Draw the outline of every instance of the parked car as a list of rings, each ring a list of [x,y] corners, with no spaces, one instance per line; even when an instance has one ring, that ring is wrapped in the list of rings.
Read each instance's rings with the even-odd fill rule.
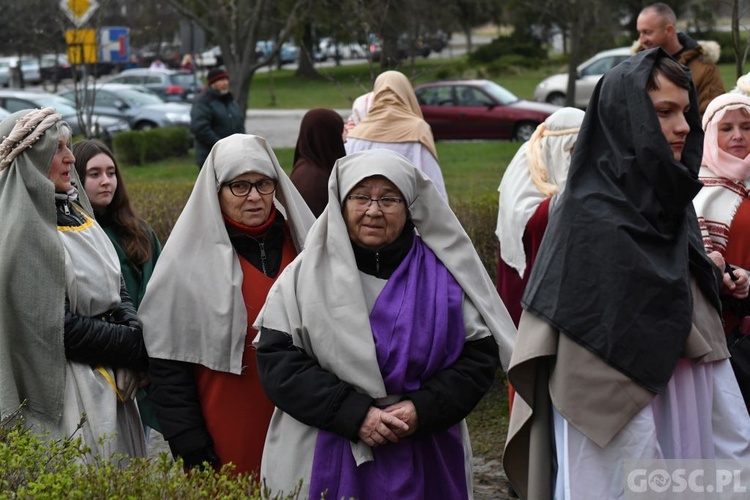
[[[337,43],[333,38],[325,37],[320,40],[318,44],[319,51],[327,57],[334,59],[338,57],[342,59],[362,59],[366,57],[367,53],[366,48],[356,43]]]
[[[185,71],[168,69],[154,70],[143,68],[125,70],[108,80],[108,83],[116,83],[143,86],[161,96],[165,101],[184,102],[191,102],[201,91],[201,84],[194,73]]]
[[[157,95],[144,87],[113,83],[106,83],[95,86],[90,86],[85,89],[78,89],[79,101],[88,107],[93,100],[93,108],[95,113],[126,120],[134,130],[148,130],[156,127],[167,126],[190,126],[190,113],[191,105],[186,103],[166,102]],[[73,101],[76,97],[76,90],[63,90],[58,94]]]
[[[285,64],[293,63],[297,61],[299,53],[299,49],[292,44],[287,42],[288,43],[283,43],[279,52],[278,56],[275,61],[279,67]],[[256,43],[256,54],[259,59],[268,59],[268,58],[275,47],[274,41],[269,41],[261,40]]]
[[[458,139],[511,139],[521,141],[528,140],[538,125],[560,107],[544,103],[536,103],[520,99],[505,88],[490,80],[462,80],[460,81],[442,81],[424,84],[417,87],[415,92],[425,119],[430,124],[435,140]]]
[[[4,108],[0,107],[0,121],[4,120],[7,116],[8,117],[11,113]]]
[[[401,60],[413,57],[422,57],[426,58],[431,54],[432,50],[428,42],[420,36],[415,36],[407,33],[403,33],[397,38],[396,45],[396,59]],[[368,58],[375,62],[380,60],[382,49],[382,41],[378,35],[371,33],[368,37]],[[444,46],[440,46],[441,51]]]
[[[79,124],[75,103],[61,96],[44,92],[7,89],[9,90],[0,90],[0,106],[11,113],[26,109],[53,107],[62,115],[64,120],[70,125],[74,135],[85,135]],[[130,127],[126,121],[116,118],[94,113],[91,118],[91,135],[107,138],[113,136],[119,132],[130,130]]]
[[[217,45],[205,51],[195,55],[194,62],[196,67],[209,68],[223,65],[222,53],[221,48]]]
[[[608,71],[632,55],[631,47],[624,47],[600,52],[577,67],[575,106],[583,109],[587,107],[594,89],[600,78]],[[568,81],[567,72],[548,77],[538,84],[535,90],[534,97],[536,101],[549,103],[564,106],[566,101],[566,96]]]
[[[378,62],[380,59],[382,51],[382,43],[379,37],[373,33],[368,36],[367,54],[367,58],[373,62]]]
[[[65,79],[69,79],[73,77],[73,69],[66,55],[62,54],[46,54],[41,56],[41,76],[42,80],[47,81],[59,82]]]
[[[23,74],[24,82],[30,84],[36,84],[41,82],[41,76],[39,63],[37,59],[31,56],[20,59],[20,69]],[[15,69],[19,68],[19,58],[16,56],[0,57],[0,85],[7,87],[10,83],[11,79],[11,72]]]

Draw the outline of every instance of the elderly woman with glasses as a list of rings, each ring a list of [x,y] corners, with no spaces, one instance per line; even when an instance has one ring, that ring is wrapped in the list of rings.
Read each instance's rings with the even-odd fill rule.
[[[303,498],[319,498],[324,491],[328,498],[468,498],[472,495],[471,450],[464,419],[490,387],[501,360],[508,361],[515,329],[466,233],[432,182],[402,155],[382,148],[358,152],[336,161],[329,183],[328,204],[307,239],[305,251],[290,265],[271,290],[255,325],[261,332],[256,340],[259,375],[268,395],[277,407],[266,440],[260,475],[273,492],[291,492],[301,480]]]
[[[237,473],[258,471],[266,432],[274,408],[259,383],[254,352],[250,344],[256,332],[251,325],[258,313],[272,284],[300,250],[314,218],[303,199],[280,167],[275,155],[264,139],[256,136],[236,134],[215,143],[199,175],[192,193],[167,242],[156,266],[139,310],[150,359],[151,396],[162,431],[174,455],[182,458],[187,468],[207,464],[217,468],[232,462]]]

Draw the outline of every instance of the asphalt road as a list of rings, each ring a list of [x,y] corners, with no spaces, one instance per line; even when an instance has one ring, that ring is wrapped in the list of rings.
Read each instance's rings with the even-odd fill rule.
[[[299,132],[300,124],[302,119],[307,110],[302,109],[300,110],[248,110],[246,117],[246,129],[247,133],[258,135],[265,138],[273,148],[280,148],[295,147]],[[351,110],[337,110],[345,121],[348,117]]]

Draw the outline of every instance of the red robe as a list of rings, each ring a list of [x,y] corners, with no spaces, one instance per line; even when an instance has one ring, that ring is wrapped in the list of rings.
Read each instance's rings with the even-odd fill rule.
[[[526,255],[526,268],[523,277],[519,276],[518,271],[504,262],[499,253],[496,286],[497,290],[517,328],[522,312],[521,300],[524,292],[543,237],[548,223],[549,215],[549,206],[551,198],[547,198],[538,207],[526,225],[523,238],[524,251]],[[509,409],[512,410],[514,392],[513,388],[509,383]]]
[[[750,230],[750,198],[744,198],[737,210],[731,224],[729,231],[729,237],[725,257],[726,262],[732,265],[745,269],[750,269]],[[737,326],[742,319],[725,307],[723,314],[725,328],[725,332],[729,332]]]
[[[240,261],[243,273],[243,295],[248,314],[248,323],[243,360],[244,369],[241,375],[215,371],[200,365],[196,367],[196,384],[207,429],[213,441],[215,451],[220,459],[220,467],[232,461],[238,473],[259,471],[266,434],[274,408],[261,386],[257,368],[255,353],[252,343],[257,333],[252,325],[265,302],[266,296],[276,279],[265,275],[240,255]],[[291,238],[287,233],[284,243],[279,274],[297,255]]]
[[[526,268],[523,278],[519,276],[518,271],[504,262],[499,255],[498,264],[496,288],[508,311],[515,325],[518,326],[522,311],[521,300],[524,292],[543,237],[548,223],[550,198],[541,203],[527,223],[522,240],[526,257]]]

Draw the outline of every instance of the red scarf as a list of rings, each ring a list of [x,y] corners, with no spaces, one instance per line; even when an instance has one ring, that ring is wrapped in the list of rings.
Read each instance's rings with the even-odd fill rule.
[[[265,235],[271,225],[275,222],[276,218],[277,210],[274,208],[265,222],[258,226],[248,226],[243,224],[228,217],[226,214],[222,213],[222,217],[227,224],[249,236],[257,238]]]

